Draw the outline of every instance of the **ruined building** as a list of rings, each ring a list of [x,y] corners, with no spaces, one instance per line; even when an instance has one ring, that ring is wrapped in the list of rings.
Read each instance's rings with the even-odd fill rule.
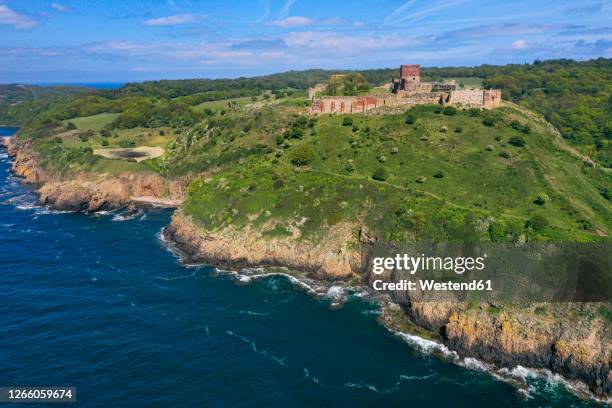
[[[312,114],[331,113],[361,113],[374,109],[384,107],[404,106],[408,107],[421,104],[440,104],[468,108],[472,107],[490,109],[500,106],[501,102],[501,90],[465,89],[458,89],[455,80],[447,80],[440,82],[421,82],[420,73],[420,65],[400,65],[400,78],[392,81],[389,92],[360,96],[325,96],[317,97],[317,93],[321,92],[326,88],[320,84],[308,89],[308,95],[312,103],[310,110]]]

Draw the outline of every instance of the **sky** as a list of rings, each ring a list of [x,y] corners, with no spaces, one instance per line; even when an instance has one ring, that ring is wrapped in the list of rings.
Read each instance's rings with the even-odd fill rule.
[[[416,63],[425,66],[465,66],[531,62],[536,59],[569,58],[582,60],[600,57],[612,57],[612,1],[566,0],[259,0],[244,1],[193,0],[0,0],[0,83],[23,82],[67,83],[88,82],[118,82],[157,79],[237,77],[313,68],[338,69],[360,69],[397,67],[403,63]]]

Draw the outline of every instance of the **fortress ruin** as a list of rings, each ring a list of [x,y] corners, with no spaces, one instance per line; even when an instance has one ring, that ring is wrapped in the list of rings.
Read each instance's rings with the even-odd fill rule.
[[[406,107],[423,104],[439,104],[456,106],[462,108],[474,108],[491,109],[501,105],[501,90],[497,89],[486,90],[482,89],[458,89],[455,79],[438,82],[421,82],[420,73],[420,65],[401,65],[399,79],[393,80],[387,93],[382,93],[357,96],[317,96],[317,94],[325,90],[325,85],[319,84],[308,90],[308,96],[312,103],[309,111],[314,114],[330,113],[334,114],[351,113],[362,113],[376,108],[405,106]]]

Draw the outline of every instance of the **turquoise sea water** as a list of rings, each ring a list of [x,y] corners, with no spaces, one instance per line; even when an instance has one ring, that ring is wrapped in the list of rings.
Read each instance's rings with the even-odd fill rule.
[[[573,397],[561,385],[542,379],[531,379],[528,395],[484,372],[464,368],[419,351],[376,323],[376,306],[355,297],[339,310],[331,310],[327,299],[313,299],[282,276],[264,278],[247,285],[238,285],[228,276],[211,276],[211,267],[184,267],[159,239],[160,229],[169,222],[169,211],[148,211],[126,221],[114,214],[98,216],[50,212],[35,205],[35,194],[9,173],[10,159],[0,150],[0,374],[0,386],[76,386],[78,407],[161,406],[194,407],[248,407],[271,406],[294,407],[326,406],[479,407],[583,407],[600,405]],[[0,128],[0,134],[12,133],[6,128]]]

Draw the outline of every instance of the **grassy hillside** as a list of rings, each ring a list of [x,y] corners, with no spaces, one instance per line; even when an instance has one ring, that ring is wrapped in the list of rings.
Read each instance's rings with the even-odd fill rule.
[[[607,235],[610,229],[610,202],[602,194],[610,184],[610,177],[600,169],[583,165],[581,161],[555,145],[549,131],[511,108],[482,113],[475,111],[444,114],[438,106],[416,108],[405,115],[366,116],[326,116],[310,119],[282,109],[228,115],[220,120],[210,120],[207,127],[195,129],[171,146],[167,158],[169,174],[215,172],[213,178],[200,178],[192,183],[184,210],[208,229],[250,224],[269,230],[269,234],[287,234],[296,227],[304,238],[314,237],[339,221],[364,222],[381,237],[393,241],[420,240],[535,240],[592,241]]]

